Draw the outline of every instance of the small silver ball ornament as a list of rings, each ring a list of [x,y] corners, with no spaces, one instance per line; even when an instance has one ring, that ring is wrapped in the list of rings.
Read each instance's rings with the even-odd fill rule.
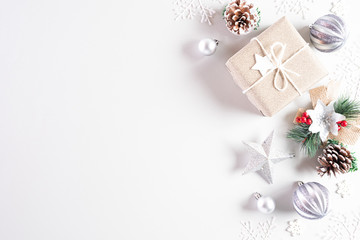
[[[219,41],[215,39],[206,38],[201,40],[198,45],[198,48],[201,53],[206,56],[210,56],[210,55],[214,54],[217,48]]]
[[[310,27],[310,39],[316,49],[322,52],[331,52],[339,49],[343,46],[346,41],[348,34],[346,24],[342,18],[333,14],[328,14],[321,17],[314,22]]]
[[[299,215],[307,219],[320,219],[327,215],[329,208],[329,192],[327,188],[319,183],[315,182],[304,183],[302,182],[298,182],[299,187],[295,191],[293,195],[293,204],[295,209]]]
[[[267,214],[268,214],[272,213],[275,209],[275,204],[274,200],[270,197],[265,197],[258,193],[254,193],[254,197],[256,198],[257,202],[257,209],[261,212]]]

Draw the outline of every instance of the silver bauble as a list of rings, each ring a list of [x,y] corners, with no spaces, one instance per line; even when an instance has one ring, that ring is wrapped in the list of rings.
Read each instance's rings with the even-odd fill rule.
[[[303,217],[307,219],[318,219],[322,218],[327,215],[329,208],[329,193],[328,189],[319,183],[315,182],[304,183],[300,182],[298,189],[294,192],[293,197],[293,204],[298,214]]]
[[[206,39],[202,39],[199,43],[198,46],[199,51],[204,55],[208,56],[214,54],[218,45],[219,41],[215,39],[211,39],[207,38]]]
[[[328,14],[318,19],[315,23],[310,26],[310,39],[316,49],[323,52],[331,52],[341,48],[344,44],[346,40],[348,35],[346,26],[342,18],[333,14]]]
[[[275,204],[274,200],[270,197],[262,196],[262,195],[258,193],[254,193],[254,195],[257,201],[257,208],[259,211],[263,213],[268,214],[272,213],[275,209]]]

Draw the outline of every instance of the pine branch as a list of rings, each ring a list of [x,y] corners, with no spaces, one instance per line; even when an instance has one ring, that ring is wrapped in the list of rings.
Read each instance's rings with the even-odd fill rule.
[[[334,103],[334,108],[335,112],[344,115],[346,118],[346,120],[355,120],[359,118],[360,116],[360,102],[355,100],[350,100],[350,98],[348,97],[343,97],[345,96],[341,97]]]
[[[261,12],[257,7],[256,9],[257,13],[259,17],[259,19],[256,24],[256,28],[255,26],[254,30],[258,30],[259,26],[260,26],[261,16]]]
[[[339,140],[333,139],[328,139],[327,141],[327,145],[333,144],[334,145],[339,145],[340,144],[343,148],[343,144],[338,141]]]
[[[354,172],[358,170],[358,161],[356,157],[355,158],[354,153],[351,153],[353,157],[354,160],[352,161],[352,165],[349,171],[350,172]]]
[[[322,143],[321,139],[320,138],[320,134],[318,133],[311,133],[308,138],[306,138],[301,147],[306,153],[309,157],[314,157],[316,153],[320,147]]]
[[[302,123],[298,125],[297,125],[291,130],[288,133],[287,137],[294,140],[295,141],[300,143],[301,142],[309,136],[309,133],[311,133],[309,130],[309,125]]]
[[[320,147],[322,142],[321,141],[319,133],[313,133],[309,131],[309,125],[305,124],[306,123],[302,123],[298,125],[297,125],[287,133],[287,138],[292,139],[297,142],[302,144],[301,147],[309,157],[314,157],[317,151]]]

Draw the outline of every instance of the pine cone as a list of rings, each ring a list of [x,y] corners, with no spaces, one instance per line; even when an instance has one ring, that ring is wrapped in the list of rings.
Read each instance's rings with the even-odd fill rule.
[[[337,173],[347,173],[351,169],[354,159],[352,155],[349,150],[348,151],[345,147],[335,144],[329,144],[323,151],[322,156],[321,154],[318,158],[318,162],[319,162],[321,166],[317,167],[318,173],[321,176],[325,175],[326,172],[330,176],[332,172],[333,173],[335,177]]]
[[[238,35],[247,33],[257,26],[259,18],[258,12],[255,10],[253,4],[245,2],[247,0],[236,0],[227,5],[224,14],[224,16],[226,23],[227,28],[233,33]]]

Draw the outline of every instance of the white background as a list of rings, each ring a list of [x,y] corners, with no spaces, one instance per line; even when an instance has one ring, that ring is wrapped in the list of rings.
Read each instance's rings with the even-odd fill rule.
[[[335,192],[337,182],[346,178],[354,190],[359,179],[358,173],[331,179],[318,177],[315,170],[316,160],[307,158],[298,151],[299,146],[285,137],[297,108],[310,106],[308,93],[297,99],[273,118],[262,117],[233,82],[224,65],[227,59],[254,37],[279,18],[273,1],[258,1],[262,13],[261,29],[243,37],[237,37],[227,31],[220,15],[222,6],[218,5],[212,27],[195,20],[174,21],[172,1],[83,1],[79,0],[45,1],[2,1],[0,5],[0,240],[113,239],[131,240],[140,239],[172,240],[197,239],[240,239],[240,221],[264,221],[275,215],[277,227],[272,239],[289,239],[290,235],[285,230],[288,221],[301,217],[292,208],[291,198],[295,181],[318,181],[328,187],[332,195],[334,212],[359,205],[360,195],[353,191],[349,199],[341,199]],[[243,158],[244,152],[243,140],[261,143],[274,128],[276,132],[275,145],[283,151],[296,152],[298,157],[276,164],[274,184],[269,186],[258,174],[241,175],[248,160]],[[309,24],[331,9],[331,1],[316,1],[304,20],[299,14],[289,13],[289,18],[307,41]],[[251,195],[256,191],[274,197],[278,209],[270,216],[264,216],[253,208],[254,201]],[[201,57],[196,50],[198,40],[211,36],[221,41],[218,50],[212,57]],[[308,221],[301,219],[304,228],[299,240],[317,236],[327,224],[326,220]],[[331,54],[318,54],[328,67],[336,63],[338,58]],[[350,30],[356,32],[357,12],[354,4],[351,10]]]

